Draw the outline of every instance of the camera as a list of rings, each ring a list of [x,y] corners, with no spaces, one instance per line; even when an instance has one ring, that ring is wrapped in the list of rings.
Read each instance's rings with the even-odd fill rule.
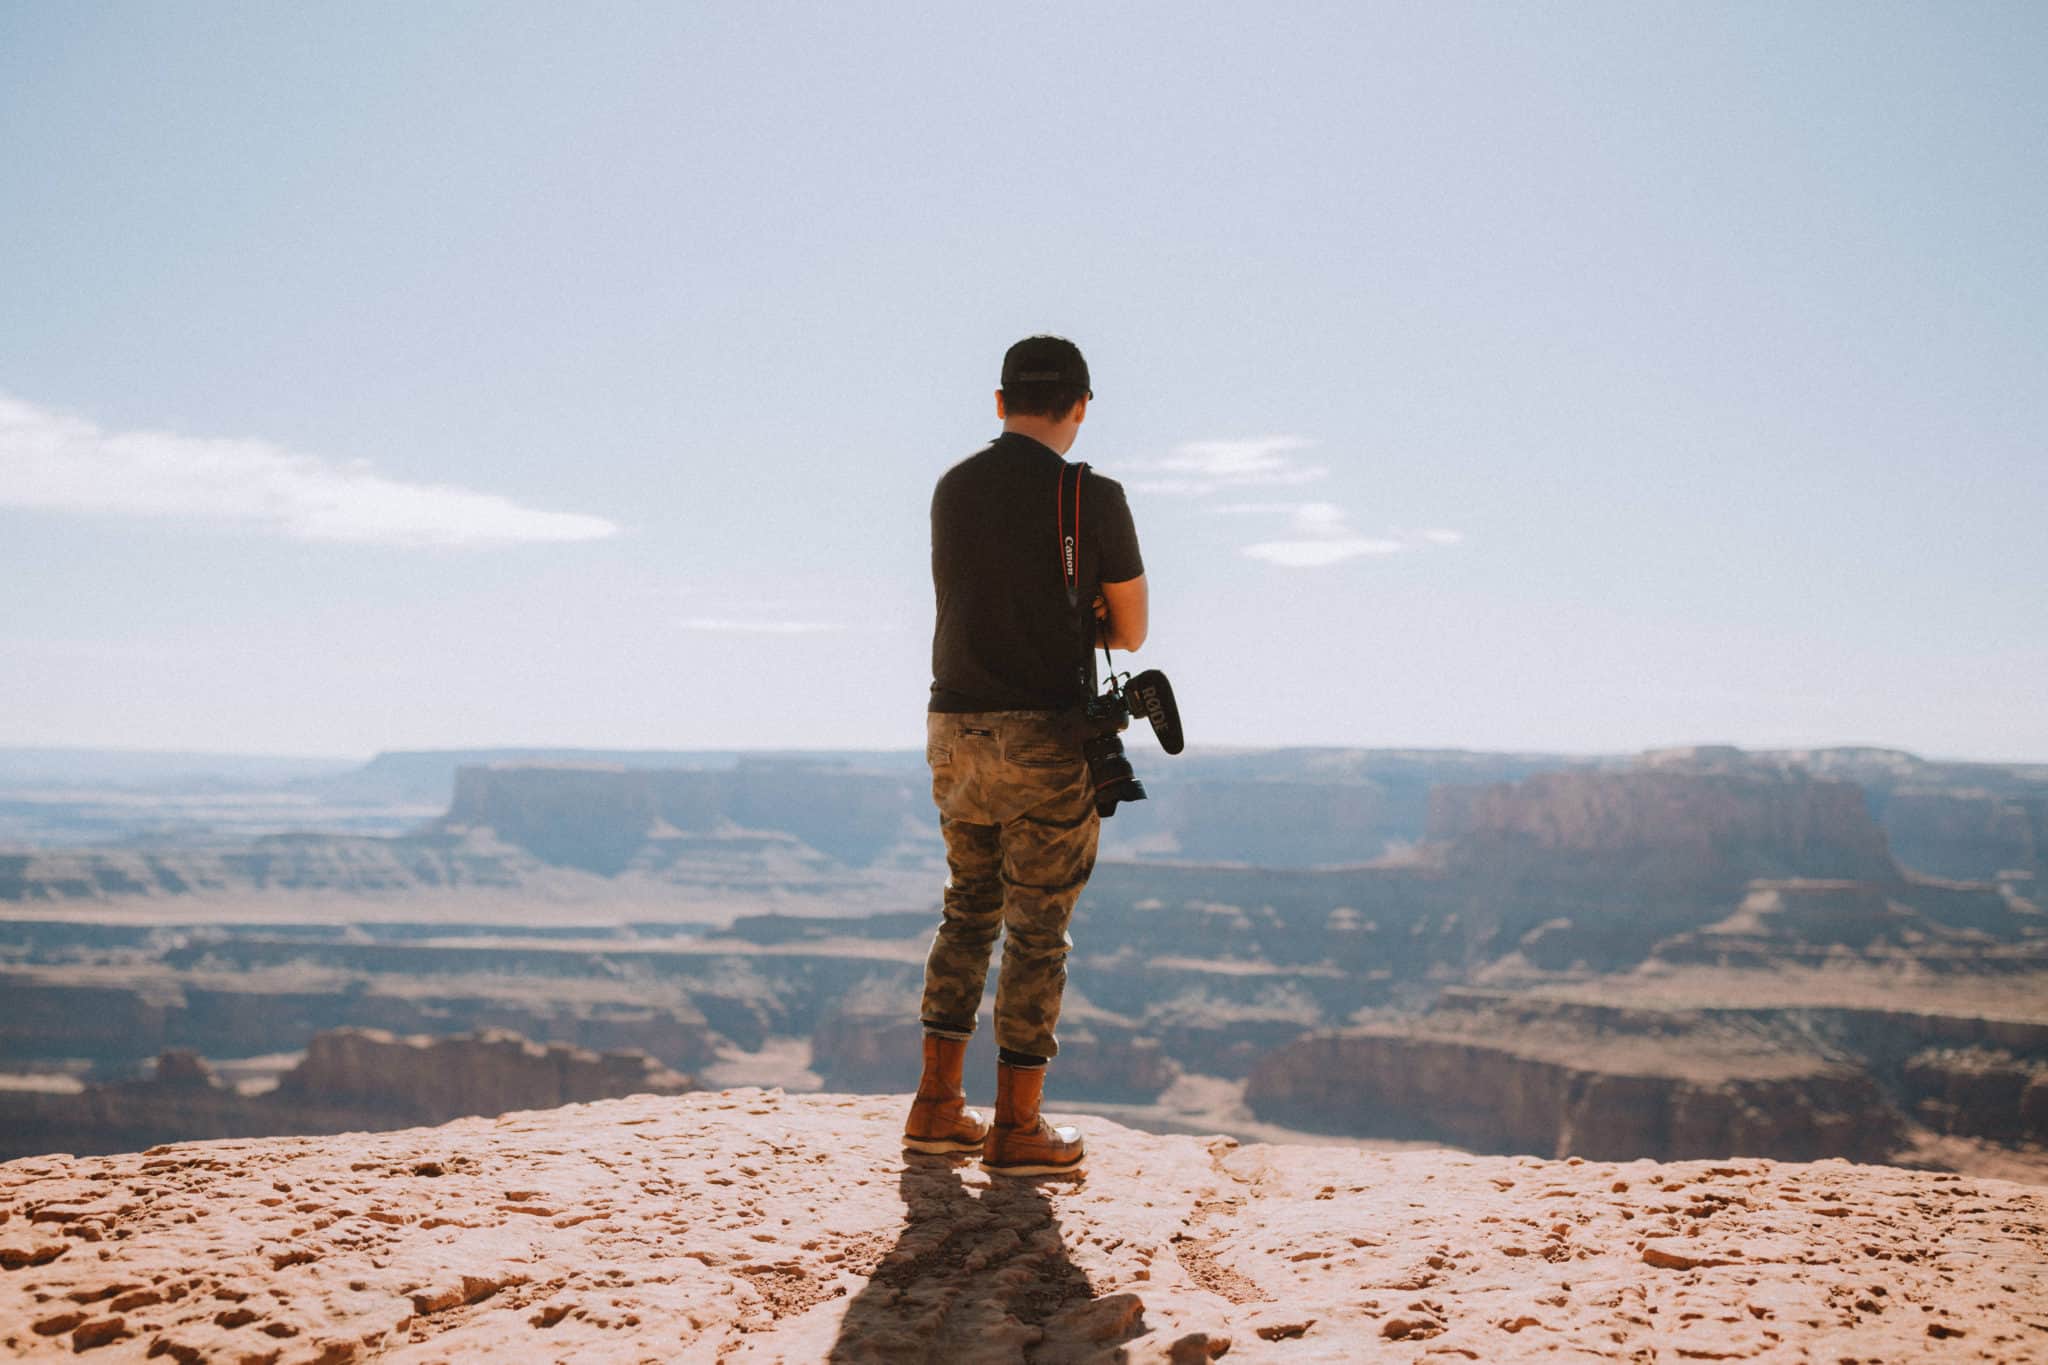
[[[1185,745],[1171,684],[1159,670],[1149,670],[1134,677],[1110,673],[1104,692],[1090,701],[1085,710],[1084,754],[1095,791],[1097,814],[1105,818],[1113,815],[1118,803],[1146,800],[1146,794],[1125,754],[1120,736],[1134,713],[1147,717],[1164,752],[1177,755]]]
[[[1083,750],[1096,795],[1096,807],[1099,815],[1106,818],[1113,815],[1119,802],[1146,800],[1146,793],[1124,752],[1120,732],[1128,724],[1130,713],[1126,702],[1112,679],[1110,690],[1090,701],[1086,709],[1086,733]]]

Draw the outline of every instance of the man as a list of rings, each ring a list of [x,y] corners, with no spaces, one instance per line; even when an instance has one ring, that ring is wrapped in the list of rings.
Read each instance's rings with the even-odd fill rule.
[[[942,920],[929,953],[923,1002],[923,1074],[903,1137],[908,1150],[934,1153],[980,1151],[987,1170],[1017,1176],[1068,1173],[1081,1168],[1084,1142],[1076,1129],[1047,1125],[1038,1112],[1065,984],[1068,921],[1095,862],[1100,821],[1083,749],[1082,710],[1095,691],[1094,646],[1136,651],[1146,637],[1148,597],[1136,535],[1120,484],[1092,473],[1064,487],[1061,473],[1093,396],[1085,359],[1070,340],[1034,335],[1006,352],[995,408],[1004,430],[988,447],[951,468],[938,482],[931,507],[936,619],[927,754],[949,865]],[[1005,941],[994,1015],[999,1058],[994,1123],[966,1107],[961,1074],[997,935]]]

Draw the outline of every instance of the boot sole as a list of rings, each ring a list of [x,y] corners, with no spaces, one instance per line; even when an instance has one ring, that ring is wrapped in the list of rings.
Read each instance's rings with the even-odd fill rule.
[[[1085,1166],[1085,1158],[1079,1158],[1067,1164],[1031,1163],[994,1165],[985,1161],[981,1163],[983,1169],[991,1174],[1012,1177],[1048,1176],[1081,1173]]]
[[[914,1139],[906,1136],[903,1140],[904,1150],[918,1154],[945,1155],[978,1154],[983,1151],[983,1143],[979,1141],[967,1142],[939,1139]]]

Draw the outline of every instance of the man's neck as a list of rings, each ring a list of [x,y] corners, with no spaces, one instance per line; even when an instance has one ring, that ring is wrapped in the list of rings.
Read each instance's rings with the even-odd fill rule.
[[[1063,457],[1072,448],[1078,433],[1078,424],[1052,421],[1041,418],[1022,416],[1014,416],[1004,419],[1003,432],[1022,435],[1039,442]]]

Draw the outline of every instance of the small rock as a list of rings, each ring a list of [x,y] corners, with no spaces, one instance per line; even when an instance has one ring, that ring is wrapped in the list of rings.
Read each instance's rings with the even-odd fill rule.
[[[1670,1251],[1651,1245],[1642,1250],[1642,1261],[1657,1268],[1680,1270],[1725,1266],[1735,1263],[1729,1259],[1709,1256],[1697,1257]]]
[[[1297,1321],[1269,1323],[1256,1327],[1256,1333],[1262,1340],[1273,1341],[1299,1338],[1306,1334],[1316,1323],[1314,1317]]]
[[[85,1321],[86,1314],[79,1311],[60,1312],[60,1313],[35,1321],[30,1329],[35,1333],[44,1336],[55,1336],[70,1331]]]
[[[0,1246],[0,1269],[12,1270],[43,1265],[63,1255],[70,1249],[68,1244],[60,1242]]]
[[[1396,1316],[1388,1319],[1381,1327],[1381,1335],[1388,1338],[1398,1340],[1413,1336],[1433,1335],[1443,1329],[1443,1323],[1427,1316]]]
[[[78,1326],[72,1334],[73,1352],[83,1352],[109,1344],[128,1335],[124,1318],[117,1316],[110,1316],[89,1321]]]
[[[1120,1293],[1089,1301],[1061,1313],[1048,1328],[1056,1325],[1062,1334],[1074,1334],[1089,1340],[1106,1342],[1121,1339],[1143,1315],[1144,1303],[1136,1294]]]

